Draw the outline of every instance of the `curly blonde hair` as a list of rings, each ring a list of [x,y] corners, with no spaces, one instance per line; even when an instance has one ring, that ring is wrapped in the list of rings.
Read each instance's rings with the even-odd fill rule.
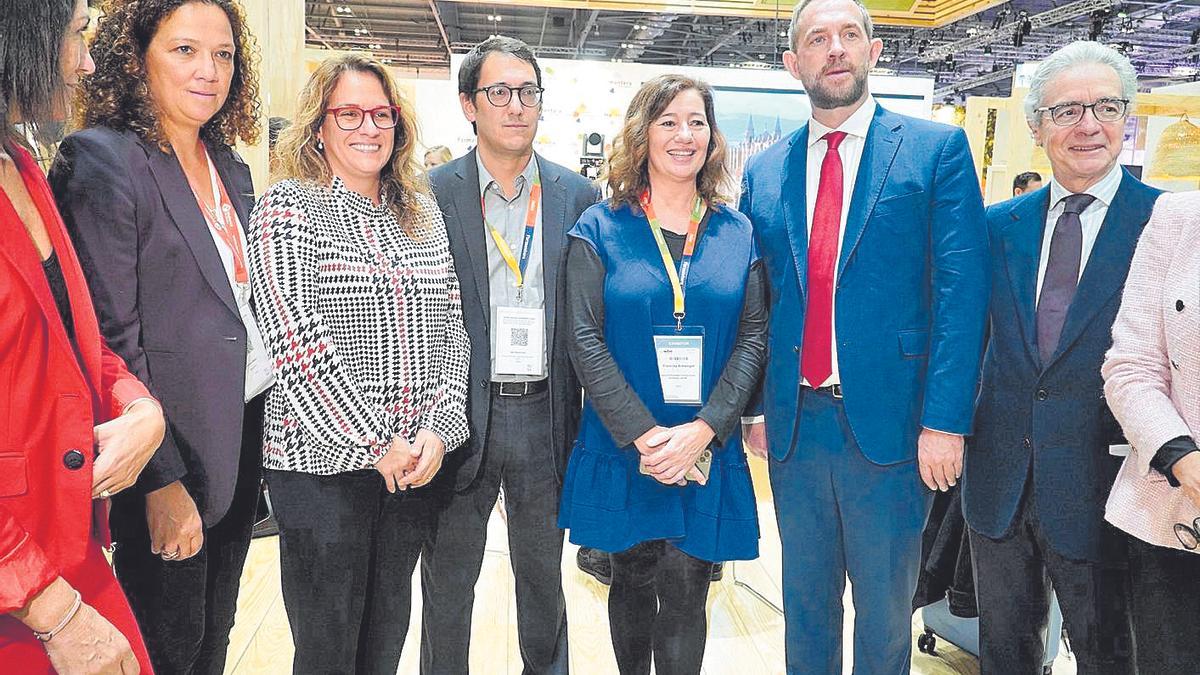
[[[418,225],[414,215],[419,211],[416,194],[429,194],[428,184],[415,160],[418,132],[415,115],[383,65],[374,59],[358,54],[345,54],[324,60],[313,73],[300,94],[297,113],[291,126],[280,133],[276,146],[276,160],[272,173],[272,181],[294,179],[311,184],[328,185],[334,177],[323,154],[317,149],[318,133],[325,119],[329,101],[342,75],[350,71],[374,75],[380,82],[390,104],[398,107],[400,111],[392,153],[380,174],[381,184],[388,200],[388,205],[406,231],[413,235]]]
[[[725,162],[727,144],[716,124],[713,89],[703,81],[680,74],[668,74],[653,78],[644,83],[630,103],[622,130],[614,140],[612,151],[605,174],[601,180],[606,181],[611,191],[610,203],[615,208],[623,203],[640,210],[640,194],[649,187],[648,159],[649,155],[648,129],[677,96],[684,91],[693,90],[700,94],[711,133],[706,153],[706,160],[696,178],[698,195],[709,204],[720,204],[727,201],[726,191],[732,179]]]
[[[82,128],[102,126],[120,131],[132,130],[144,139],[155,142],[164,152],[171,152],[147,83],[145,59],[147,49],[162,22],[172,13],[184,5],[194,3],[214,5],[221,9],[229,20],[235,44],[234,67],[228,98],[220,111],[201,127],[200,136],[207,144],[233,146],[239,139],[250,146],[257,143],[260,132],[256,44],[246,25],[245,15],[237,0],[106,0],[102,5],[102,13],[91,48],[96,65],[96,71],[83,79],[77,95],[76,122]]]

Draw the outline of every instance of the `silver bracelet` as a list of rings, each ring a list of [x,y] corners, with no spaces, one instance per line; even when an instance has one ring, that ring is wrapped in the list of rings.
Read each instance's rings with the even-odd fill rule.
[[[72,605],[58,624],[50,630],[45,632],[33,631],[35,637],[43,643],[48,642],[61,632],[77,614],[82,605],[82,601],[81,594],[75,589],[75,598]]]

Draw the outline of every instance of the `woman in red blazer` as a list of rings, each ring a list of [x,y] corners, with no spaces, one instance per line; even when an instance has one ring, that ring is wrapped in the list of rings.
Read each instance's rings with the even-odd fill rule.
[[[9,673],[150,673],[149,661],[134,618],[101,550],[108,544],[107,498],[132,484],[163,438],[164,423],[158,404],[102,341],[85,281],[46,182],[15,125],[35,134],[40,123],[65,118],[66,104],[79,77],[95,68],[82,36],[90,20],[85,0],[8,0],[0,24],[0,458],[0,668]]]

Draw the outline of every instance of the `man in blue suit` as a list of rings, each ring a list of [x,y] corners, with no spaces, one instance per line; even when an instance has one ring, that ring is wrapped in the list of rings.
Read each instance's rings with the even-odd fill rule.
[[[783,58],[790,73],[803,82],[814,111],[810,123],[754,158],[746,169],[740,208],[752,220],[769,275],[771,310],[768,364],[762,399],[765,425],[748,420],[747,436],[753,451],[770,450],[770,473],[782,543],[787,672],[792,673],[839,673],[842,665],[843,596],[847,574],[853,587],[855,673],[907,674],[911,651],[911,603],[920,564],[920,536],[934,490],[952,487],[960,474],[964,436],[971,428],[989,289],[987,240],[981,197],[964,132],[951,127],[894,114],[878,106],[867,90],[867,74],[882,50],[865,7],[854,0],[805,0],[798,4],[791,18],[791,48]]]
[[[1127,116],[1136,93],[1137,76],[1127,57],[1097,42],[1075,42],[1043,60],[1034,75],[1025,107],[1030,129],[1050,159],[1053,177],[1048,186],[989,208],[987,215],[992,255],[991,333],[985,358],[975,433],[969,444],[963,483],[963,509],[970,531],[980,618],[982,672],[1003,674],[1040,673],[1051,582],[1056,593],[1080,672],[1110,675],[1133,672],[1123,535],[1104,521],[1104,505],[1122,459],[1109,455],[1110,444],[1124,444],[1119,427],[1105,402],[1101,368],[1135,246],[1160,192],[1141,183],[1118,164]]]

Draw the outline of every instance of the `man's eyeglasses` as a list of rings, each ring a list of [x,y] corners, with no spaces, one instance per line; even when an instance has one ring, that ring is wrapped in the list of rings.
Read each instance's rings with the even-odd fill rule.
[[[502,84],[497,84],[472,90],[472,95],[485,91],[488,102],[495,107],[507,107],[512,99],[512,93],[516,92],[521,105],[525,107],[536,107],[540,102],[544,89],[536,85],[525,85],[518,87],[512,87]]]
[[[1072,126],[1078,123],[1083,117],[1086,110],[1090,109],[1097,120],[1101,122],[1115,122],[1125,117],[1129,103],[1128,99],[1103,98],[1091,104],[1086,104],[1074,102],[1039,108],[1033,111],[1039,113],[1049,113],[1052,121],[1059,126]]]
[[[1200,547],[1200,516],[1194,520],[1190,526],[1185,523],[1175,523],[1174,528],[1175,534],[1184,548],[1190,551],[1193,551]]]
[[[359,129],[366,118],[370,117],[377,128],[383,130],[391,129],[397,126],[400,116],[400,109],[396,106],[382,106],[370,109],[366,109],[351,105],[327,109],[326,114],[332,115],[338,127],[344,131],[354,131]]]

